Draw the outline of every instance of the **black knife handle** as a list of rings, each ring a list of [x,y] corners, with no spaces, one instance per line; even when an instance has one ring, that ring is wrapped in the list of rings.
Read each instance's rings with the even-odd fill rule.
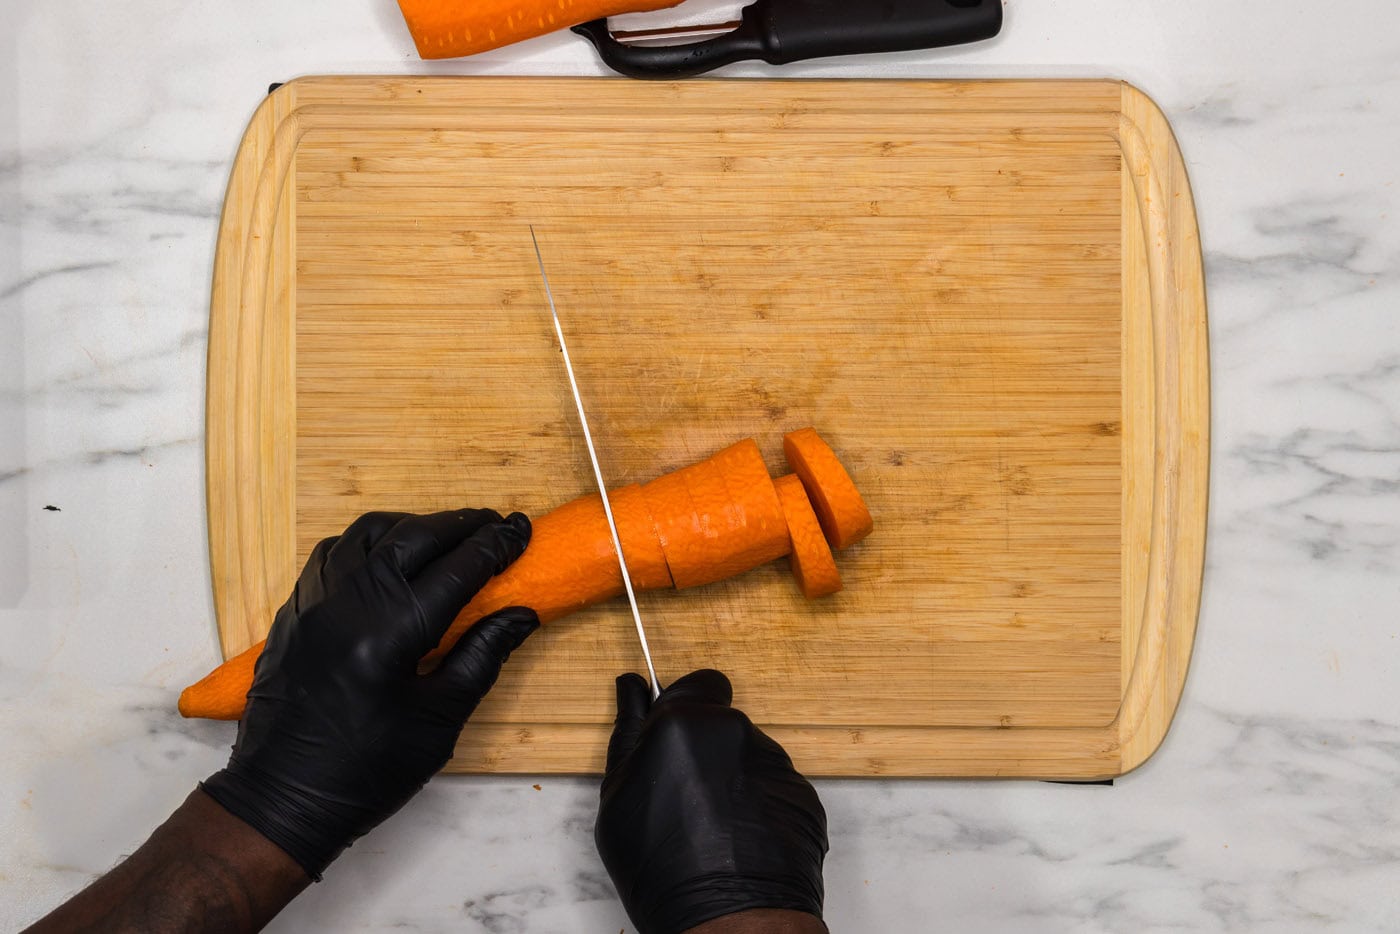
[[[755,5],[765,61],[776,65],[817,57],[916,50],[960,44],[989,39],[1000,32],[1003,17],[1001,0],[808,0],[765,0]]]

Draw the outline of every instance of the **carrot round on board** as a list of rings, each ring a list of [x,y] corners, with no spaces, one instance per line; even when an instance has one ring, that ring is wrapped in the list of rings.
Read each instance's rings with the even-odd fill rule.
[[[756,445],[750,440],[723,450],[711,459],[667,475],[642,487],[630,486],[609,495],[635,589],[695,586],[739,574],[791,552],[793,537],[773,483]],[[599,494],[578,498],[534,520],[531,542],[522,557],[486,585],[461,612],[428,660],[441,656],[475,621],[512,604],[532,607],[546,623],[623,593],[623,581]],[[180,695],[179,710],[184,716],[231,720],[240,718],[263,642],[230,659]],[[815,567],[805,556],[801,568]]]
[[[782,540],[786,527],[786,519],[771,477],[756,443],[751,439],[746,439],[714,455],[711,461],[722,471],[733,505],[743,517],[742,521],[750,528],[754,529],[753,541],[756,551],[753,558],[761,563],[781,557],[786,547]]]
[[[830,446],[810,427],[787,434],[784,439],[784,452],[790,466],[801,479],[829,543],[835,550],[842,550],[865,538],[873,530],[873,517],[851,478]]]
[[[787,519],[792,546],[791,561],[794,575],[804,596],[811,599],[835,593],[842,589],[842,581],[830,546],[825,537],[800,478],[795,473],[776,478],[774,485]]]
[[[506,607],[525,605],[534,609],[544,624],[625,592],[622,579],[600,495],[594,494],[573,500],[532,522],[531,543],[523,555],[502,574],[492,578],[458,615],[436,649],[427,656],[430,661],[442,656],[473,623]]]
[[[525,2],[506,0],[399,0],[400,8],[421,58],[436,59],[464,56],[496,48],[592,20],[624,13],[658,10],[677,5],[681,0],[532,0]]]

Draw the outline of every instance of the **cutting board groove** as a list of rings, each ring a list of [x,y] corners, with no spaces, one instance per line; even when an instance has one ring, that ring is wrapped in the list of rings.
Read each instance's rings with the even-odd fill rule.
[[[211,554],[220,639],[226,656],[262,637],[311,546],[363,511],[488,505],[540,513],[591,489],[525,225],[537,228],[611,484],[645,481],[751,435],[777,474],[782,433],[811,423],[841,452],[876,515],[876,534],[838,558],[847,590],[822,602],[803,601],[783,563],[695,591],[642,594],[663,680],[709,664],[733,675],[738,702],[813,775],[1111,777],[1141,764],[1162,741],[1181,693],[1194,635],[1204,545],[1209,418],[1205,298],[1194,209],[1182,161],[1164,116],[1141,92],[1118,81],[860,82],[707,81],[657,85],[612,80],[301,78],[270,94],[253,119],[234,162],[216,256],[210,332],[207,449]],[[611,676],[641,664],[627,612],[608,604],[556,623],[520,651],[465,733],[450,769],[479,772],[598,772],[611,723]]]

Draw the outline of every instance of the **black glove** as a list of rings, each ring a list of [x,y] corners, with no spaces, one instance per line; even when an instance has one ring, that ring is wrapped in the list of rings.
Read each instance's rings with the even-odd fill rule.
[[[357,519],[342,536],[324,540],[315,547],[287,603],[279,610],[259,660],[229,765],[202,784],[203,791],[291,855],[314,880],[352,842],[401,808],[449,759],[465,721],[494,683],[505,660],[540,624],[532,609],[506,609],[473,625],[431,674],[418,675],[419,660],[436,646],[459,611],[492,576],[500,573],[523,553],[531,535],[529,519],[517,513],[504,520],[491,510],[464,510],[423,516],[374,512]]]
[[[785,751],[731,704],[732,686],[721,672],[703,669],[676,681],[653,705],[646,681],[633,673],[617,679],[618,715],[609,748],[594,839],[631,920],[642,934],[677,934],[715,918],[756,908],[799,910],[821,918],[823,895],[822,863],[827,850],[826,815],[813,787],[797,772]]]

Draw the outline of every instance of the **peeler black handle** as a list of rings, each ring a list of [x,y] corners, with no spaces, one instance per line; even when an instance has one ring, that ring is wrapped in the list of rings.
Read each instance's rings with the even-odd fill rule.
[[[574,26],[574,31],[589,38],[606,64],[624,75],[641,78],[677,78],[697,75],[736,61],[756,59],[777,65],[807,59],[840,55],[902,51],[946,46],[988,39],[1000,33],[1003,17],[1001,0],[759,0],[744,9],[740,25],[730,33],[698,43],[661,47],[627,45],[614,38],[603,19]]]

